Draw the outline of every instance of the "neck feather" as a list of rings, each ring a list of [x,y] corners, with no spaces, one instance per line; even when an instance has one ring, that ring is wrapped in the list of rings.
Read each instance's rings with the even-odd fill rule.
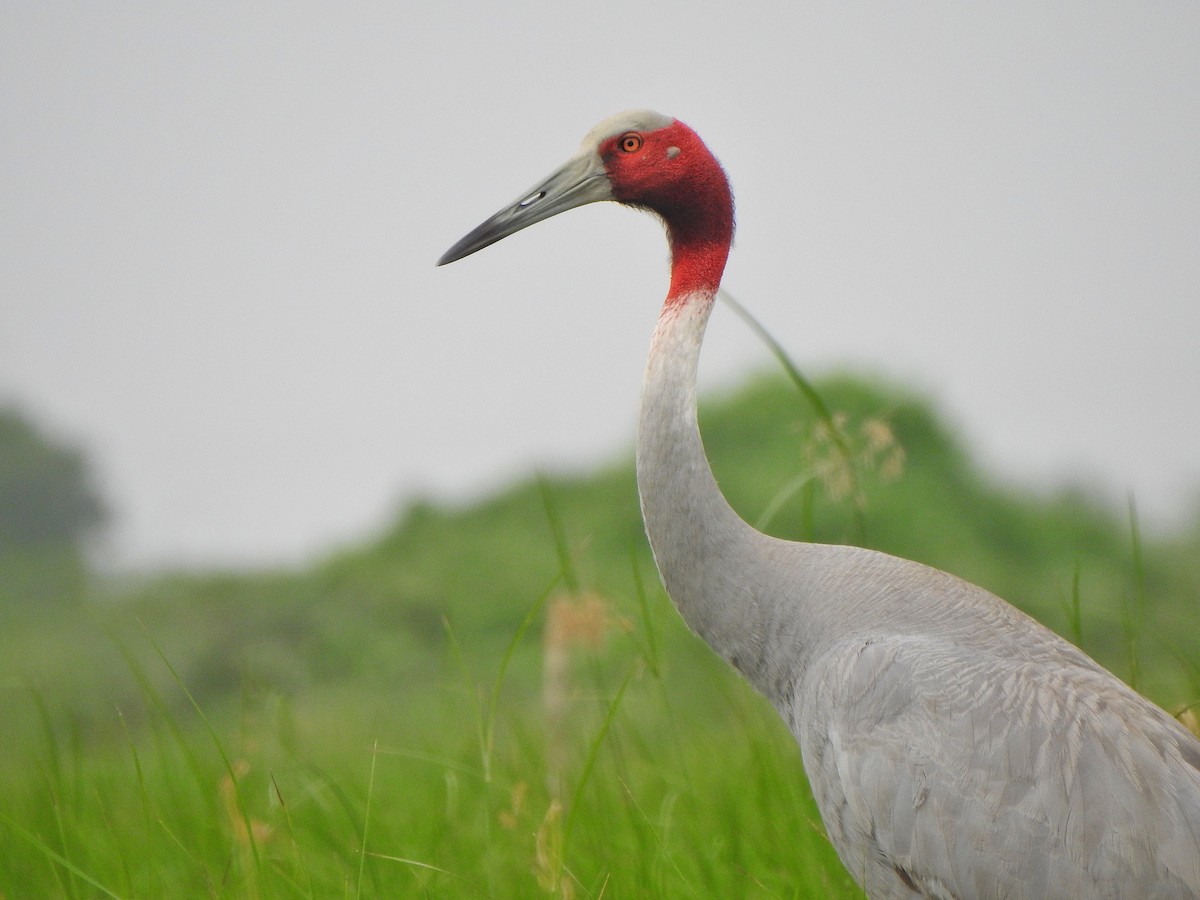
[[[673,258],[670,286],[666,302],[667,306],[679,305],[701,294],[708,294],[710,306],[720,282],[729,252],[730,235],[701,235],[681,234],[678,226],[668,224],[668,236]]]
[[[729,601],[739,591],[734,579],[741,570],[736,561],[745,555],[747,545],[759,535],[738,517],[721,494],[705,454],[698,427],[696,408],[696,376],[700,346],[715,297],[715,287],[668,297],[653,338],[643,390],[637,449],[638,484],[645,526],[664,585],[689,626],[734,664],[744,651],[745,612]]]

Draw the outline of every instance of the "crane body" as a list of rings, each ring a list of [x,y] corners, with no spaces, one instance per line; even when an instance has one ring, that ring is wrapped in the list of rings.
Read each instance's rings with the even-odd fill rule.
[[[1074,646],[988,591],[925,565],[856,547],[789,542],[758,533],[735,513],[720,492],[705,454],[696,417],[696,374],[700,348],[733,236],[733,204],[728,182],[718,162],[689,127],[657,113],[633,110],[600,123],[564,168],[463,238],[438,263],[449,263],[544,218],[585,203],[608,199],[651,210],[663,219],[672,253],[671,284],[650,346],[636,443],[638,487],[646,530],[665,588],[688,625],[771,702],[798,741],[807,775],[831,841],[845,866],[872,898],[1200,898],[1200,741],[1165,711],[1142,697]]]

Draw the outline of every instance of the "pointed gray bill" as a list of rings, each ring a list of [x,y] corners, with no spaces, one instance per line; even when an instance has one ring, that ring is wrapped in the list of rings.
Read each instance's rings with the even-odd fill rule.
[[[593,150],[575,156],[542,183],[525,194],[515,203],[497,213],[474,229],[451,247],[437,262],[438,267],[458,260],[533,224],[572,208],[594,202],[613,199],[610,185],[601,161]]]

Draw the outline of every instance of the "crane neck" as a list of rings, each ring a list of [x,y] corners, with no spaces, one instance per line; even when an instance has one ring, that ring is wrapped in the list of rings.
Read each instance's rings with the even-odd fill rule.
[[[740,591],[735,579],[741,569],[737,562],[759,535],[736,514],[721,493],[705,453],[698,426],[696,403],[696,376],[701,342],[715,299],[716,287],[702,287],[689,293],[668,295],[653,337],[643,389],[637,444],[637,471],[640,500],[646,530],[663,583],[688,625],[724,656],[740,667],[745,664],[746,613],[728,600]]]

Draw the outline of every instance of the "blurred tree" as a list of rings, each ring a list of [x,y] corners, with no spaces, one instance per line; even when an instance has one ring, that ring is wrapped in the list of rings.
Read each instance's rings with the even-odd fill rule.
[[[107,521],[107,511],[92,485],[84,456],[79,450],[55,442],[43,435],[20,411],[0,408],[0,605],[79,599],[85,574],[85,544]]]

